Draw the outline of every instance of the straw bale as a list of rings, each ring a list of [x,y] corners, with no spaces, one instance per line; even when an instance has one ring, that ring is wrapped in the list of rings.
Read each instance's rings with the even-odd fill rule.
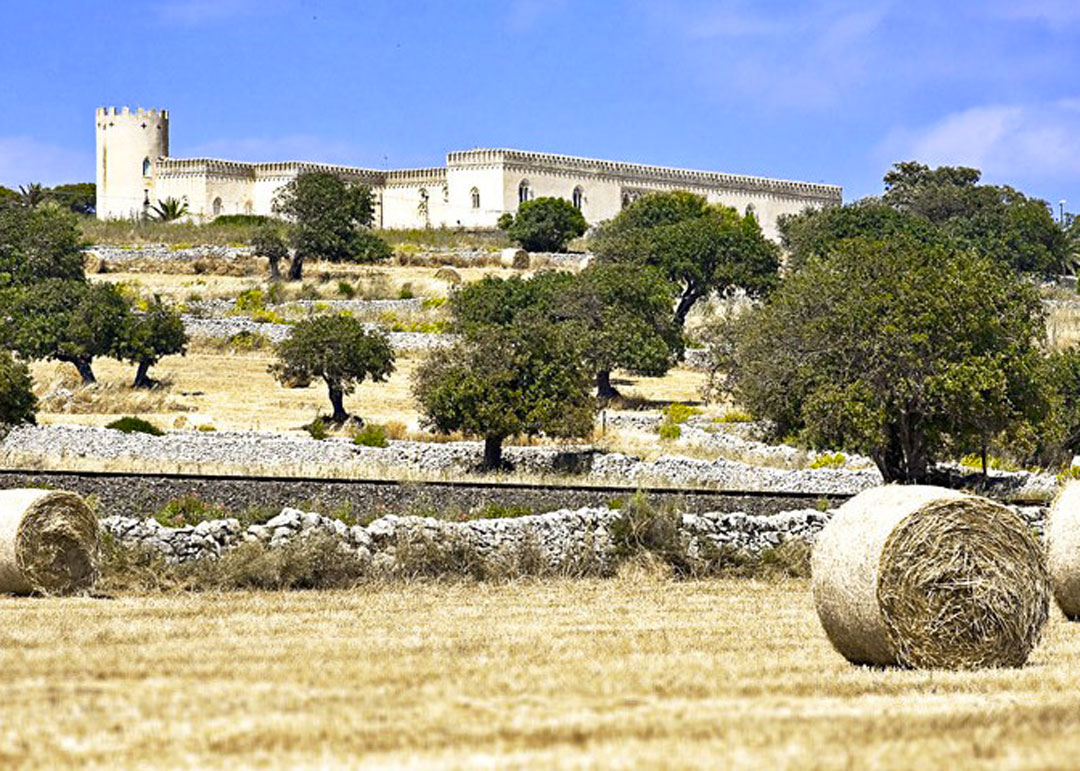
[[[73,493],[36,489],[10,489],[0,491],[0,592],[20,594],[35,592],[50,594],[67,594],[90,588],[97,577],[98,524],[96,517],[83,500]]]
[[[887,486],[865,491],[841,507],[820,535],[815,546],[812,569],[815,604],[824,629],[836,649],[853,663],[931,668],[964,669],[1022,665],[1037,641],[1048,616],[1050,586],[1042,551],[1024,522],[1006,507],[991,501],[942,488],[923,486]]]
[[[1048,565],[1055,598],[1065,616],[1071,620],[1080,620],[1080,482],[1072,482],[1065,487],[1051,507],[1047,529]]]

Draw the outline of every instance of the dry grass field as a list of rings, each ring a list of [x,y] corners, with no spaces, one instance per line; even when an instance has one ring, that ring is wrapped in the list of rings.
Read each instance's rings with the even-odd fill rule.
[[[2,599],[0,763],[7,767],[82,767],[700,768],[1061,768],[1073,766],[1080,748],[1080,627],[1055,617],[1040,648],[1024,670],[958,673],[875,670],[850,666],[832,651],[819,628],[805,581],[724,580],[676,582],[639,569],[612,580],[542,581],[504,584],[446,583],[374,586],[337,592],[124,595],[111,599]]]

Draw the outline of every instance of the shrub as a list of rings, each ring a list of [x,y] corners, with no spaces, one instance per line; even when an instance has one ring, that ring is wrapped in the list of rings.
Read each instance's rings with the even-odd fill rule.
[[[146,420],[135,416],[127,416],[114,421],[104,426],[108,429],[119,431],[126,434],[135,433],[140,433],[155,436],[161,436],[165,434],[162,430]]]
[[[325,422],[321,417],[316,417],[311,423],[304,426],[304,430],[314,439],[320,441],[326,439],[329,435]]]
[[[368,423],[353,436],[353,443],[359,446],[376,447],[383,448],[388,446],[387,432],[383,426],[372,423]]]
[[[400,289],[398,299],[407,300],[415,297],[411,283],[404,283]]]
[[[676,440],[681,437],[681,427],[677,423],[665,422],[660,425],[659,434],[660,439],[665,441]]]
[[[691,416],[700,414],[700,409],[679,403],[673,403],[666,408],[664,415],[667,421],[674,424],[684,424]]]
[[[723,415],[713,419],[715,423],[741,423],[753,421],[753,416],[747,412],[738,410],[730,410]]]
[[[36,422],[37,400],[32,390],[32,380],[27,366],[13,357],[9,352],[0,350],[0,425],[11,425]]]
[[[351,299],[355,297],[356,291],[354,287],[348,281],[342,280],[337,281],[337,293],[346,299]]]
[[[230,214],[216,216],[209,225],[214,227],[233,226],[252,227],[272,225],[278,221],[273,218],[265,215],[241,214]]]
[[[171,500],[155,513],[152,517],[161,524],[168,527],[177,527],[192,526],[204,521],[223,519],[229,515],[221,504],[211,504],[195,496],[185,496]]]
[[[584,234],[588,226],[583,214],[571,203],[562,198],[543,197],[521,203],[518,209],[518,213],[507,222],[500,216],[499,227],[505,229],[509,237],[520,244],[525,250],[540,252],[562,252],[570,240]]]
[[[846,459],[844,453],[837,453],[833,454],[820,454],[808,465],[812,469],[817,469],[828,468],[832,469],[845,467]]]

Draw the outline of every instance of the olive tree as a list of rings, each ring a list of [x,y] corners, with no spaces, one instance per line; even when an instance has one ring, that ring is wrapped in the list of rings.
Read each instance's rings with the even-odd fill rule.
[[[764,236],[753,214],[740,215],[731,207],[708,204],[703,197],[687,192],[676,191],[643,195],[611,220],[598,227],[589,242],[600,262],[650,264],[680,289],[673,319],[681,329],[693,304],[713,293],[739,288],[754,296],[765,295],[778,281],[779,248]]]
[[[255,256],[267,258],[269,266],[269,277],[271,281],[278,281],[280,277],[279,263],[283,259],[287,259],[289,255],[288,248],[280,229],[272,225],[265,225],[258,228],[254,233],[250,241],[250,245]]]
[[[385,381],[394,370],[394,353],[385,334],[378,331],[367,332],[363,323],[350,317],[338,315],[325,315],[306,319],[294,325],[290,336],[276,346],[277,361],[268,368],[279,382],[322,378],[327,386],[333,412],[331,418],[333,422],[342,423],[350,417],[344,408],[344,396],[351,394],[360,383],[369,378],[375,382]]]
[[[149,368],[168,355],[185,355],[188,339],[182,319],[177,309],[167,306],[156,296],[148,303],[145,311],[129,313],[127,322],[114,350],[116,357],[135,364],[137,368],[133,388],[151,388],[155,383],[149,376]]]
[[[36,422],[37,401],[32,389],[32,381],[27,365],[15,359],[7,350],[0,350],[0,425],[11,425]]]
[[[82,280],[84,276],[82,240],[75,214],[54,204],[46,204],[35,207],[0,206],[0,287],[25,286],[47,279]]]
[[[85,384],[97,382],[91,364],[96,357],[114,355],[128,325],[129,305],[119,289],[110,284],[93,284],[51,278],[29,286],[5,290],[0,297],[0,339],[25,359],[49,359],[74,364]]]
[[[762,307],[742,316],[733,358],[734,394],[755,415],[773,421],[780,435],[798,434],[810,446],[843,448],[872,456],[886,481],[925,482],[932,464],[949,448],[969,452],[984,448],[989,438],[1034,420],[1044,405],[1038,384],[1043,358],[1044,315],[1036,288],[996,261],[944,243],[930,244],[900,236],[891,240],[846,239],[826,257],[811,258],[802,269],[790,275]]]
[[[538,316],[526,315],[508,326],[480,328],[450,348],[436,351],[416,370],[412,389],[420,405],[422,424],[440,433],[461,432],[484,439],[484,469],[493,470],[503,467],[503,441],[514,435],[566,437],[584,437],[592,430],[597,405],[590,392],[591,374],[582,357],[577,339],[569,327],[548,322]]]
[[[350,183],[331,173],[314,172],[297,175],[279,191],[273,203],[273,212],[291,220],[290,239],[295,253],[290,267],[289,280],[301,280],[303,261],[308,258],[339,262],[372,262],[386,257],[390,251],[383,241],[365,229],[372,225],[374,214],[374,201],[369,187]]]

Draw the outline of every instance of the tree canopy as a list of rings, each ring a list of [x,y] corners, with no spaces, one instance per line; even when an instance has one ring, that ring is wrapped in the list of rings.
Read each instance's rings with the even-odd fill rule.
[[[375,382],[384,381],[394,370],[395,355],[385,334],[379,331],[367,331],[361,322],[350,317],[338,315],[324,315],[306,319],[295,324],[289,337],[276,346],[277,361],[270,366],[270,372],[281,382],[322,378],[327,386],[333,411],[331,420],[341,423],[350,417],[343,405],[344,396],[352,393],[358,384],[369,378]]]
[[[503,215],[499,221],[499,227],[507,232],[508,237],[522,246],[525,250],[535,252],[563,252],[570,240],[585,234],[588,225],[581,211],[567,200],[555,197],[542,197],[520,203],[517,215]]]
[[[484,468],[493,469],[503,467],[502,446],[505,439],[516,435],[566,437],[585,437],[594,425],[596,403],[590,392],[591,372],[585,363],[572,327],[551,323],[537,316],[526,316],[509,325],[479,329],[448,349],[437,350],[419,367],[414,376],[413,391],[420,405],[423,424],[441,433],[460,432],[485,439]]]
[[[13,425],[23,423],[36,423],[37,400],[32,390],[32,380],[27,366],[13,357],[9,351],[0,350],[0,425]]]
[[[27,287],[11,288],[0,293],[0,309],[4,317],[0,338],[10,348],[26,359],[50,359],[74,364],[85,384],[96,382],[91,363],[95,357],[114,354],[128,324],[129,305],[121,292],[112,284],[90,284],[78,281],[49,278]]]
[[[307,258],[341,262],[371,262],[385,257],[389,250],[376,248],[372,241],[376,236],[363,230],[371,226],[374,214],[374,201],[369,188],[347,182],[333,174],[322,172],[299,174],[279,191],[273,203],[273,212],[291,219],[290,239],[295,250],[289,277],[292,281],[302,279],[302,263]]]
[[[754,414],[773,421],[781,435],[797,434],[812,447],[836,447],[870,454],[887,481],[924,481],[932,462],[948,447],[969,451],[983,449],[990,438],[1029,421],[1044,407],[1038,386],[1044,321],[1037,289],[991,259],[953,248],[901,237],[888,240],[849,239],[839,243],[830,258],[813,258],[788,278],[761,308],[746,315],[741,324],[734,359],[735,394]]]
[[[730,207],[708,204],[703,197],[686,192],[676,191],[642,196],[611,220],[598,227],[589,242],[600,262],[645,264],[657,268],[680,290],[674,318],[679,328],[684,325],[687,314],[696,302],[712,293],[740,287],[753,297],[765,294],[778,282],[779,252],[777,246],[765,238],[753,214],[740,215]]]
[[[125,327],[117,342],[113,353],[117,358],[136,364],[137,370],[133,384],[134,388],[148,388],[154,384],[149,375],[149,368],[166,356],[185,353],[188,341],[181,316],[175,309],[164,304],[156,295],[147,305],[145,311],[128,313]]]
[[[82,280],[84,276],[81,233],[74,215],[56,205],[45,205],[37,207],[0,206],[0,287],[25,286],[44,279]]]
[[[1072,272],[1075,253],[1067,233],[1055,219],[1044,201],[1030,198],[1010,187],[980,184],[980,171],[965,167],[940,167],[935,170],[916,162],[896,163],[884,178],[884,195],[839,207],[805,211],[798,215],[782,217],[779,224],[790,267],[796,269],[812,256],[826,254],[832,244],[854,237],[889,239],[903,233],[924,241],[952,241],[954,248],[967,249],[1010,266],[1017,272],[1048,276]]]
[[[584,360],[596,377],[599,396],[609,399],[617,395],[610,382],[610,372],[615,369],[624,369],[637,374],[658,376],[663,374],[682,356],[682,332],[673,322],[671,312],[674,301],[674,288],[654,267],[642,265],[598,264],[590,266],[577,275],[566,272],[544,271],[529,279],[487,277],[456,291],[450,300],[457,330],[465,334],[473,334],[486,327],[509,326],[526,316],[539,316],[550,322],[572,326]]]

